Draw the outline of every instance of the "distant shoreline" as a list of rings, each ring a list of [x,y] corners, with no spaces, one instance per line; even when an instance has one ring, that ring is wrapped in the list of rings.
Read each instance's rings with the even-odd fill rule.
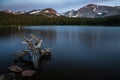
[[[60,17],[48,17],[34,16],[18,15],[9,14],[1,12],[0,13],[0,26],[12,26],[10,25],[15,26],[13,25],[18,26],[46,26],[50,25],[48,26],[52,25],[50,26],[59,25],[64,25],[62,26],[66,25],[64,26],[69,25],[67,26],[72,25],[77,26],[81,25],[90,26],[120,26],[120,15],[115,16],[111,16],[103,18],[76,18]]]

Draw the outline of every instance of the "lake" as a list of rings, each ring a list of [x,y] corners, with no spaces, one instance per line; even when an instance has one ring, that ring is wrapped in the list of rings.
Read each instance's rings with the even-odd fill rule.
[[[38,37],[43,39],[42,47],[52,48],[52,55],[47,58],[40,58],[40,62],[38,70],[37,68],[38,73],[33,78],[27,79],[29,80],[33,80],[31,79],[38,80],[66,80],[71,79],[75,80],[86,79],[95,79],[97,80],[110,79],[112,78],[114,80],[119,78],[120,80],[120,27],[115,27],[95,26],[26,26],[24,27],[0,27],[0,75],[6,73],[9,66],[16,64],[23,63],[29,66],[29,62],[30,62],[29,58],[28,58],[21,60],[17,59],[14,55],[14,53],[15,53],[22,49],[25,49],[26,45],[22,44],[23,39],[22,38],[23,35],[30,37],[29,34],[33,34],[37,36]]]

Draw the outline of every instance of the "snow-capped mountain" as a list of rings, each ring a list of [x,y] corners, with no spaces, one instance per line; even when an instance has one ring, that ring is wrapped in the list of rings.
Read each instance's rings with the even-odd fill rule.
[[[113,7],[107,6],[98,5],[92,4],[90,4],[86,6],[81,8],[80,9],[76,11],[75,10],[64,12],[66,13],[63,13],[64,16],[71,17],[84,17],[93,18],[97,18],[109,16],[116,15],[120,15],[120,6]]]
[[[120,6],[111,7],[111,6],[96,5],[94,4],[89,4],[83,7],[78,10],[74,10],[68,11],[64,13],[60,14],[55,10],[51,8],[41,9],[36,10],[36,9],[29,11],[19,11],[5,10],[1,12],[9,13],[17,15],[28,15],[33,16],[34,15],[38,16],[51,17],[57,17],[61,16],[72,17],[79,17],[94,18],[100,18],[110,16],[116,15],[120,15]]]
[[[78,15],[77,16],[77,11],[73,10],[69,11],[65,12],[67,13],[63,13],[64,16],[71,17],[77,17]]]
[[[27,12],[25,11],[17,11],[13,13],[20,15],[18,14],[23,14]]]
[[[37,10],[36,9],[29,11],[23,14],[32,15],[37,15],[40,11],[41,13],[41,9]]]
[[[40,9],[36,10],[36,9],[29,11],[19,11],[5,10],[1,12],[3,12],[17,15],[35,15],[40,16],[53,17],[57,17],[62,15],[58,13],[57,12],[57,11],[51,8],[47,8],[45,9]]]
[[[14,13],[14,11],[10,10],[4,10],[1,12],[10,13]]]
[[[47,9],[42,9],[29,11],[23,14],[28,15],[33,15],[44,16],[51,17],[62,16],[58,13],[56,12],[58,11],[56,11],[51,8],[45,8]]]
[[[1,11],[7,13],[15,14],[19,15],[20,14],[24,14],[26,12],[24,11],[18,11],[6,10]]]

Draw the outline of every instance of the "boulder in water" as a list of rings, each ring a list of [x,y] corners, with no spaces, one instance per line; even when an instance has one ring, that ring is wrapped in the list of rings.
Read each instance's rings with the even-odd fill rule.
[[[10,80],[14,78],[15,77],[15,73],[7,73],[7,75],[6,73],[4,77],[5,79],[3,80]]]
[[[23,70],[21,67],[13,65],[14,66],[11,66],[7,69],[13,72],[22,72]]]
[[[0,75],[0,80],[6,80],[4,79],[5,75]]]
[[[0,76],[0,80],[10,80],[14,78],[15,76],[15,74],[13,73],[6,73],[8,74],[4,74]]]
[[[30,77],[34,75],[36,72],[37,71],[31,70],[26,70],[22,72],[22,76],[26,77]]]

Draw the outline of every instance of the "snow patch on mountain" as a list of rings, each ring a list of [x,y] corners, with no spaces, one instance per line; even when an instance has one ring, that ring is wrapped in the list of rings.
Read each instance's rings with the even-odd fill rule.
[[[41,12],[39,11],[34,11],[29,14],[35,14]]]
[[[96,14],[101,15],[103,14],[99,12]]]

